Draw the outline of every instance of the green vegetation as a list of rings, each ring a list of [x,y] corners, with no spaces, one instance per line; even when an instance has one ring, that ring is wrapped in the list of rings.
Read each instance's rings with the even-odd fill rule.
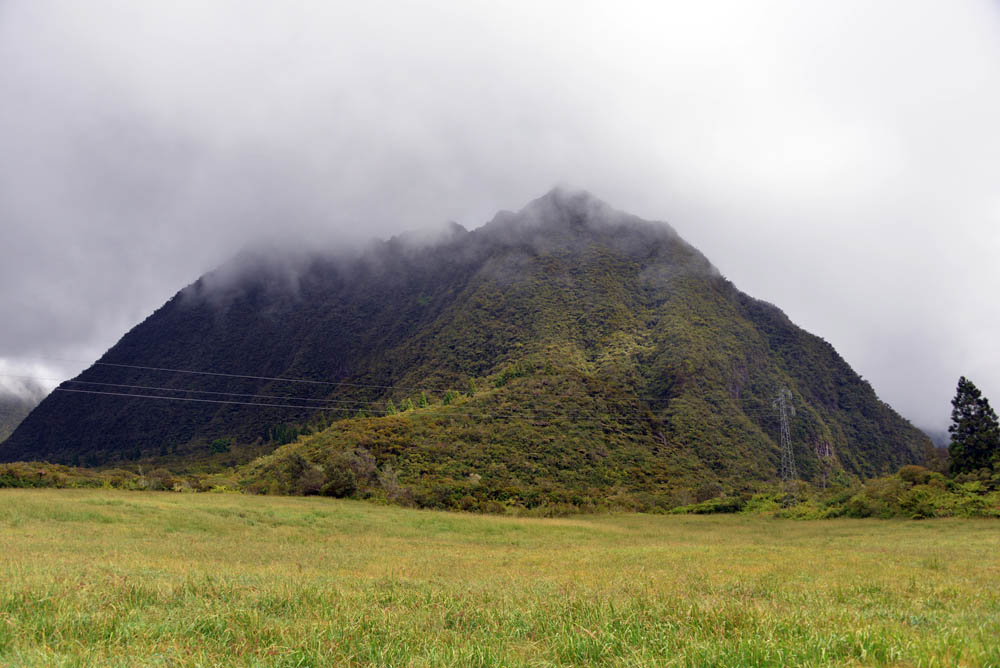
[[[145,394],[280,403],[286,400],[252,398],[296,396],[295,409],[59,393],[47,399],[0,449],[0,460],[41,459],[67,464],[208,474],[247,465],[236,474],[260,491],[312,490],[318,477],[333,481],[332,464],[368,452],[379,473],[354,476],[358,495],[384,493],[379,480],[397,481],[400,500],[431,507],[668,508],[715,496],[754,493],[777,478],[779,425],[771,403],[779,388],[789,388],[797,413],[792,425],[797,468],[808,481],[827,476],[866,480],[924,460],[930,441],[878,399],[828,343],[797,328],[777,308],[743,295],[668,227],[623,215],[586,196],[554,193],[472,232],[457,231],[439,244],[416,246],[399,239],[375,245],[358,257],[339,259],[317,257],[288,268],[278,258],[238,263],[182,292],[126,336],[104,356],[105,361],[152,367],[217,371],[248,376],[206,376],[97,365],[81,374],[80,381],[162,388]],[[270,473],[272,464],[294,453],[306,463]],[[301,470],[307,481],[282,482],[291,470]],[[285,383],[267,378],[311,378],[317,383]],[[288,274],[296,275],[295,290],[284,288]],[[832,448],[828,460],[817,455],[820,445]]]
[[[795,498],[790,502],[783,492],[773,491],[738,497],[724,496],[672,509],[671,513],[692,514],[735,513],[761,514],[794,519],[818,519],[844,517],[859,518],[875,517],[920,519],[950,517],[1000,517],[1000,475],[964,475],[951,478],[919,466],[905,466],[895,475],[871,480],[850,486],[835,486],[825,491],[800,485]]]
[[[994,666],[1000,664],[1000,597],[995,586],[1000,537],[993,523],[969,520],[784,522],[745,516],[608,516],[553,520],[520,519],[422,511],[319,498],[271,498],[223,494],[141,494],[100,490],[7,490],[0,493],[0,573],[0,664],[14,666],[357,666],[493,666],[511,668],[534,666]]]
[[[238,491],[235,480],[222,474],[191,474],[177,475],[164,468],[130,470],[114,468],[97,469],[76,467],[40,462],[16,462],[8,464],[0,464],[0,488],[99,488],[125,490],[161,490],[182,492],[199,491],[203,492],[223,490]]]
[[[484,484],[482,475],[472,472],[460,480],[438,478],[426,471],[424,479],[407,470],[398,470],[388,461],[381,462],[366,448],[328,453],[324,464],[315,464],[292,449],[259,460],[239,474],[175,474],[163,468],[137,472],[120,469],[86,469],[39,463],[0,464],[0,488],[97,488],[131,490],[170,490],[178,492],[239,491],[257,494],[308,496],[312,495],[373,500],[410,506],[522,516],[563,516],[585,512],[634,511],[680,514],[745,513],[792,519],[861,518],[887,518],[1000,517],[1000,475],[985,470],[950,477],[918,466],[905,466],[896,474],[863,482],[842,481],[823,489],[800,482],[791,498],[776,485],[760,485],[740,493],[726,492],[711,484],[670,496],[658,497],[645,492],[620,488],[585,498],[568,488],[499,486]],[[693,497],[697,502],[680,505]]]
[[[949,428],[951,439],[949,450],[952,472],[957,473],[969,473],[982,470],[1000,472],[1000,425],[996,414],[987,400],[973,383],[963,376],[959,380],[955,398],[952,401],[952,424]]]

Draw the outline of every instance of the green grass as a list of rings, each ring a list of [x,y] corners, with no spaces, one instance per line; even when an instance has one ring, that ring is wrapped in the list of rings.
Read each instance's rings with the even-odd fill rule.
[[[1000,666],[1000,531],[995,521],[950,519],[926,521],[835,520],[795,522],[748,516],[666,516],[614,515],[545,520],[442,513],[327,499],[41,489],[0,490],[0,666],[790,666],[795,665]]]

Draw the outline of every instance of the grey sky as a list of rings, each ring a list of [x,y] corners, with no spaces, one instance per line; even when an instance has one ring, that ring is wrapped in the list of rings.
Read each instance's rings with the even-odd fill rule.
[[[1000,4],[992,1],[684,2],[671,3],[317,2],[231,0],[172,2],[4,0],[0,13],[0,369],[62,378],[84,365],[36,358],[93,359],[184,284],[261,238],[289,236],[328,247],[453,219],[473,228],[501,209],[517,208],[558,182],[584,188],[618,208],[649,218],[667,220],[742,289],[781,306],[796,322],[830,341],[885,399],[920,426],[944,427],[957,376],[965,374],[1000,403],[999,311],[994,300],[1000,277]]]

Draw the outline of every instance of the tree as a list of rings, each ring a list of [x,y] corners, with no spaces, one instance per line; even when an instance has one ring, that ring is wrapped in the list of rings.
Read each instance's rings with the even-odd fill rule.
[[[952,425],[948,428],[952,438],[949,447],[952,473],[963,473],[991,467],[1000,462],[1000,425],[996,414],[987,400],[973,383],[963,376],[959,380],[956,394],[952,402]]]
[[[350,496],[356,492],[357,488],[357,483],[356,476],[353,470],[346,466],[333,468],[326,471],[326,480],[320,491],[322,495],[338,498],[342,498]]]

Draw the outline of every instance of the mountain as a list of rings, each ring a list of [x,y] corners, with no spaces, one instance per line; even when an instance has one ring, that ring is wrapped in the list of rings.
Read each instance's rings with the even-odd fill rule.
[[[742,294],[669,226],[619,212],[586,193],[555,190],[515,213],[503,212],[473,232],[453,224],[433,235],[403,235],[353,254],[256,252],[243,255],[184,289],[124,337],[94,365],[44,400],[0,448],[0,460],[41,459],[67,463],[106,464],[141,458],[176,466],[242,464],[245,480],[265,491],[289,491],[288,467],[329,479],[334,470],[352,468],[356,484],[406,489],[427,505],[438,505],[433,494],[510,501],[527,505],[561,500],[578,504],[607,494],[678,494],[774,479],[780,459],[779,422],[773,403],[781,387],[790,389],[795,414],[790,423],[797,467],[806,479],[820,475],[819,446],[831,445],[835,471],[868,478],[923,459],[929,439],[883,403],[827,342],[796,327],[777,307]],[[385,416],[389,407],[427,399],[428,407]]]
[[[47,389],[28,376],[10,375],[0,378],[0,444],[10,435],[18,425],[43,398],[47,393]]]
[[[38,403],[40,399],[30,396],[26,397],[18,394],[0,394],[0,443],[12,433],[18,425]]]

